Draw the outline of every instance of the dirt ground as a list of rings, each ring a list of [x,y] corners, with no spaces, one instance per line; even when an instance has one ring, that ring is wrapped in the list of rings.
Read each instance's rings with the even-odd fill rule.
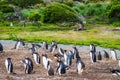
[[[90,61],[89,53],[88,51],[84,52],[80,52],[79,50],[79,53],[82,59],[85,64],[85,69],[81,75],[79,75],[76,73],[75,64],[75,59],[73,60],[73,64],[71,68],[68,70],[67,71],[67,76],[63,77],[63,76],[58,75],[58,73],[55,73],[55,75],[51,77],[49,76],[47,76],[47,70],[43,67],[42,62],[42,56],[41,59],[41,63],[40,65],[36,65],[33,59],[33,55],[32,55],[30,50],[26,49],[27,48],[16,50],[11,50],[12,47],[4,47],[4,51],[5,51],[4,53],[0,53],[0,80],[120,80],[120,77],[118,76],[113,76],[111,72],[110,73],[110,69],[119,69],[118,62],[116,61],[112,61],[111,59],[107,60],[106,61],[103,57],[102,61],[97,61],[96,63],[92,64]],[[26,74],[24,73],[24,69],[23,65],[20,61],[26,57],[30,57],[33,61],[34,65],[34,68],[32,74]],[[4,63],[6,58],[8,58],[8,57],[12,58],[13,65],[14,69],[13,68],[14,73],[17,73],[15,74],[7,74],[6,72],[5,65]],[[49,58],[53,60],[52,61],[51,63],[55,70],[56,70],[57,64],[56,60],[53,56],[53,54],[46,52]],[[38,51],[41,57],[41,55],[45,52],[41,49],[38,50]]]

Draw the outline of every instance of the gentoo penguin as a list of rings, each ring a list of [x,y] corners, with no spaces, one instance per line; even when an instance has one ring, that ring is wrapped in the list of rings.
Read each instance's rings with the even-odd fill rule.
[[[95,52],[91,51],[90,50],[90,55],[91,61],[92,63],[96,62],[96,56]]]
[[[41,48],[41,45],[32,43],[32,45],[31,43],[32,47],[28,49],[31,49],[32,53],[32,54],[37,52],[37,47],[40,48]]]
[[[69,51],[66,53],[67,57],[67,61],[66,59],[67,63],[66,61],[67,64],[65,65],[71,66],[72,62],[73,55],[72,51]]]
[[[90,45],[90,51],[95,52],[96,52],[96,48],[92,42]]]
[[[61,48],[59,48],[58,51],[61,55],[64,55],[64,50]]]
[[[81,74],[82,73],[84,68],[85,68],[85,65],[79,56],[78,58],[77,56],[76,61],[76,65],[77,69],[76,69],[78,74]]]
[[[58,60],[57,59],[58,65],[58,66],[56,70],[57,73],[58,71],[59,75],[64,76],[66,76],[66,70],[67,66],[62,62],[64,61]]]
[[[64,55],[62,55],[59,53],[55,54],[54,53],[54,57],[58,59],[60,59],[64,57]]]
[[[19,49],[21,44],[23,45],[21,46],[25,46],[25,44],[23,40],[21,39],[17,40],[17,42],[15,44],[14,49]]]
[[[47,66],[48,74],[49,76],[53,76],[54,74],[54,70],[50,63],[50,62],[49,60]]]
[[[3,46],[0,42],[0,52],[3,52]]]
[[[57,49],[57,43],[54,41],[52,41],[52,44],[50,48],[50,53],[54,53],[55,49]]]
[[[29,58],[24,58],[26,59],[22,60],[22,62],[24,65],[25,72],[26,74],[30,74],[32,72],[33,68],[33,63],[31,59]]]
[[[42,45],[42,48],[46,50],[48,50],[48,44],[45,40]]]
[[[5,64],[7,72],[7,73],[11,74],[9,73],[13,73],[13,66],[11,58],[7,58],[5,61]]]
[[[47,69],[47,66],[49,62],[50,61],[52,60],[48,59],[47,54],[42,54],[42,59],[44,68]]]
[[[118,65],[120,68],[120,58],[118,61]]]
[[[40,55],[36,52],[34,53],[33,54],[34,60],[36,64],[40,64]]]
[[[110,50],[110,51],[112,59],[113,60],[117,60],[117,54],[115,50],[113,49]]]
[[[103,49],[104,53],[104,58],[109,59],[109,54],[104,50]]]
[[[111,69],[112,75],[116,76],[120,76],[120,69],[113,69],[112,71]]]
[[[102,56],[100,50],[97,57],[98,57],[98,60],[102,60]]]
[[[73,47],[73,53],[75,57],[75,58],[79,57],[79,53],[77,48],[75,47]]]

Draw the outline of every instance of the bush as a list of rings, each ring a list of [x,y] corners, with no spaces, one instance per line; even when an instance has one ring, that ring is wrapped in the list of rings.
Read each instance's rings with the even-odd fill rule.
[[[120,21],[120,1],[118,0],[111,0],[111,4],[108,6],[107,15],[109,19],[110,23],[112,23]]]
[[[78,18],[76,13],[73,9],[68,6],[64,4],[56,3],[55,3],[51,4],[51,5],[46,7],[43,11],[43,16],[44,14],[43,19],[43,21],[46,22],[50,23],[61,22],[74,22],[78,21]]]
[[[29,20],[34,21],[40,21],[41,19],[41,14],[37,12],[34,12],[29,15]]]
[[[1,5],[0,7],[0,11],[4,12],[2,13],[14,12],[14,10],[12,6],[6,5]]]

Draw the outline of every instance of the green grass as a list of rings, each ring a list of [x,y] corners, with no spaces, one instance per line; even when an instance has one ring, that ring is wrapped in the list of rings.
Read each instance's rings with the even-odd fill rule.
[[[21,38],[26,41],[29,42],[37,42],[48,41],[48,43],[51,43],[52,40],[56,40],[59,43],[63,44],[67,44],[84,45],[89,45],[92,41],[96,46],[100,46],[103,47],[119,49],[120,51],[120,35],[119,37],[120,33],[118,32],[113,32],[108,30],[110,30],[114,28],[114,27],[107,26],[101,25],[93,25],[96,27],[92,27],[87,30],[83,31],[78,31],[68,30],[73,28],[61,27],[63,28],[56,26],[58,25],[53,25],[47,24],[43,26],[40,27],[42,28],[39,28],[34,26],[24,27],[26,28],[18,27],[4,27],[6,26],[0,27],[0,39],[11,40],[9,39],[13,40],[17,40],[17,38]],[[65,28],[67,29],[64,29]]]

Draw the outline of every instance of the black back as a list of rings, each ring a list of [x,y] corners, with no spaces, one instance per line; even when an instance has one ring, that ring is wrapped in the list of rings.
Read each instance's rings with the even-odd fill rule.
[[[3,46],[0,42],[0,52],[3,52]]]
[[[104,58],[109,58],[109,54],[104,50]]]

